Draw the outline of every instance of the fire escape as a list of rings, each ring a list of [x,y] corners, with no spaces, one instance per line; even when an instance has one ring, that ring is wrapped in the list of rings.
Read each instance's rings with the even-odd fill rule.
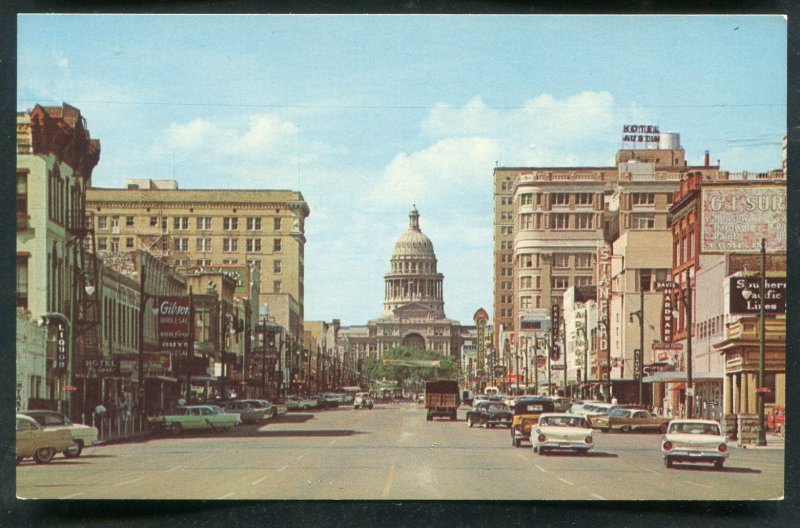
[[[101,353],[99,345],[100,309],[99,267],[96,255],[95,237],[93,223],[93,213],[85,211],[81,206],[70,212],[70,233],[72,237],[69,242],[73,250],[74,275],[72,297],[75,301],[73,305],[74,358],[73,368],[75,373],[82,376],[86,371],[86,361],[101,359]]]

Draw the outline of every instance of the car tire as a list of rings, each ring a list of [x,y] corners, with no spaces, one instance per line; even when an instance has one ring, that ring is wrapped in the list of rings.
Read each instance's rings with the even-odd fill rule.
[[[55,454],[55,449],[51,448],[39,448],[35,453],[33,457],[37,464],[45,464],[50,462],[54,458]]]
[[[426,420],[428,421],[432,421],[432,416],[430,412],[427,412],[426,415]]]
[[[624,433],[628,433],[631,432],[631,426],[629,425],[623,425],[620,429],[620,431]]]
[[[545,448],[543,447],[539,447],[538,449],[538,453],[541,457],[542,456],[545,454]]]
[[[78,440],[68,447],[63,453],[66,458],[77,458],[81,455],[83,447],[83,441]]]
[[[23,460],[23,457],[16,457],[16,464],[20,464]]]
[[[724,460],[718,460],[714,462],[714,465],[715,469],[720,470],[722,470],[724,467]]]
[[[472,428],[474,424],[473,423],[472,417],[467,417],[467,424],[469,428]]]
[[[515,437],[512,437],[512,446],[519,449],[521,440]]]
[[[181,433],[182,431],[182,424],[176,422],[169,425],[169,431],[173,434],[177,435]]]
[[[664,464],[667,469],[672,468],[673,464],[672,459],[669,457],[664,457]]]
[[[369,405],[369,410],[372,410],[373,409],[373,405]]]

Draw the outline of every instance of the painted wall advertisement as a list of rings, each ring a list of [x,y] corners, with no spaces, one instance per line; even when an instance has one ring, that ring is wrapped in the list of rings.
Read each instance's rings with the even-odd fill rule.
[[[158,308],[158,340],[160,349],[172,353],[173,357],[187,357],[189,353],[189,339],[190,305],[188,296],[171,296],[169,297],[159,297],[157,302]]]
[[[702,188],[702,199],[701,251],[709,253],[722,252],[760,252],[760,242],[764,237],[767,251],[786,251],[786,187],[735,186],[726,188]]]

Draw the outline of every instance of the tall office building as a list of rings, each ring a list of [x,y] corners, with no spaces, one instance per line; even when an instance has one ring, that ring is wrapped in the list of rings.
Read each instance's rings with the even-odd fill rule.
[[[300,191],[266,190],[179,189],[176,180],[127,180],[125,189],[94,188],[87,190],[87,209],[94,213],[97,250],[99,254],[131,251],[142,248],[182,270],[226,271],[237,277],[237,293],[244,295],[249,291],[250,269],[260,269],[260,304],[269,304],[269,316],[299,339],[303,336],[304,298],[304,223],[310,211]]]

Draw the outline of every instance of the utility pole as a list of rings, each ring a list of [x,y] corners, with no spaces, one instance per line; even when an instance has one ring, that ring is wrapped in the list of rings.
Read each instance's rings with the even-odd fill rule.
[[[644,287],[640,282],[639,286],[640,290],[639,332],[639,344],[640,344],[637,361],[636,372],[638,379],[638,403],[643,405],[643,368],[644,334]],[[610,336],[607,337],[610,343]],[[607,334],[610,329],[607,328]]]
[[[693,323],[692,310],[692,294],[691,275],[687,279],[686,298],[684,302],[684,306],[686,311],[687,339],[687,395],[686,399],[687,405],[687,418],[693,418],[694,388],[693,383],[692,360],[692,327]]]
[[[762,237],[760,249],[760,267],[759,290],[759,367],[757,397],[758,417],[757,440],[756,446],[766,446],[765,413],[764,404],[765,390],[764,383],[765,361],[765,281],[766,266],[765,261],[766,254],[765,241]]]
[[[537,395],[539,394],[538,381],[538,358],[539,354],[538,345],[538,334],[534,332],[534,357],[533,361],[534,377],[534,386],[535,394]]]

